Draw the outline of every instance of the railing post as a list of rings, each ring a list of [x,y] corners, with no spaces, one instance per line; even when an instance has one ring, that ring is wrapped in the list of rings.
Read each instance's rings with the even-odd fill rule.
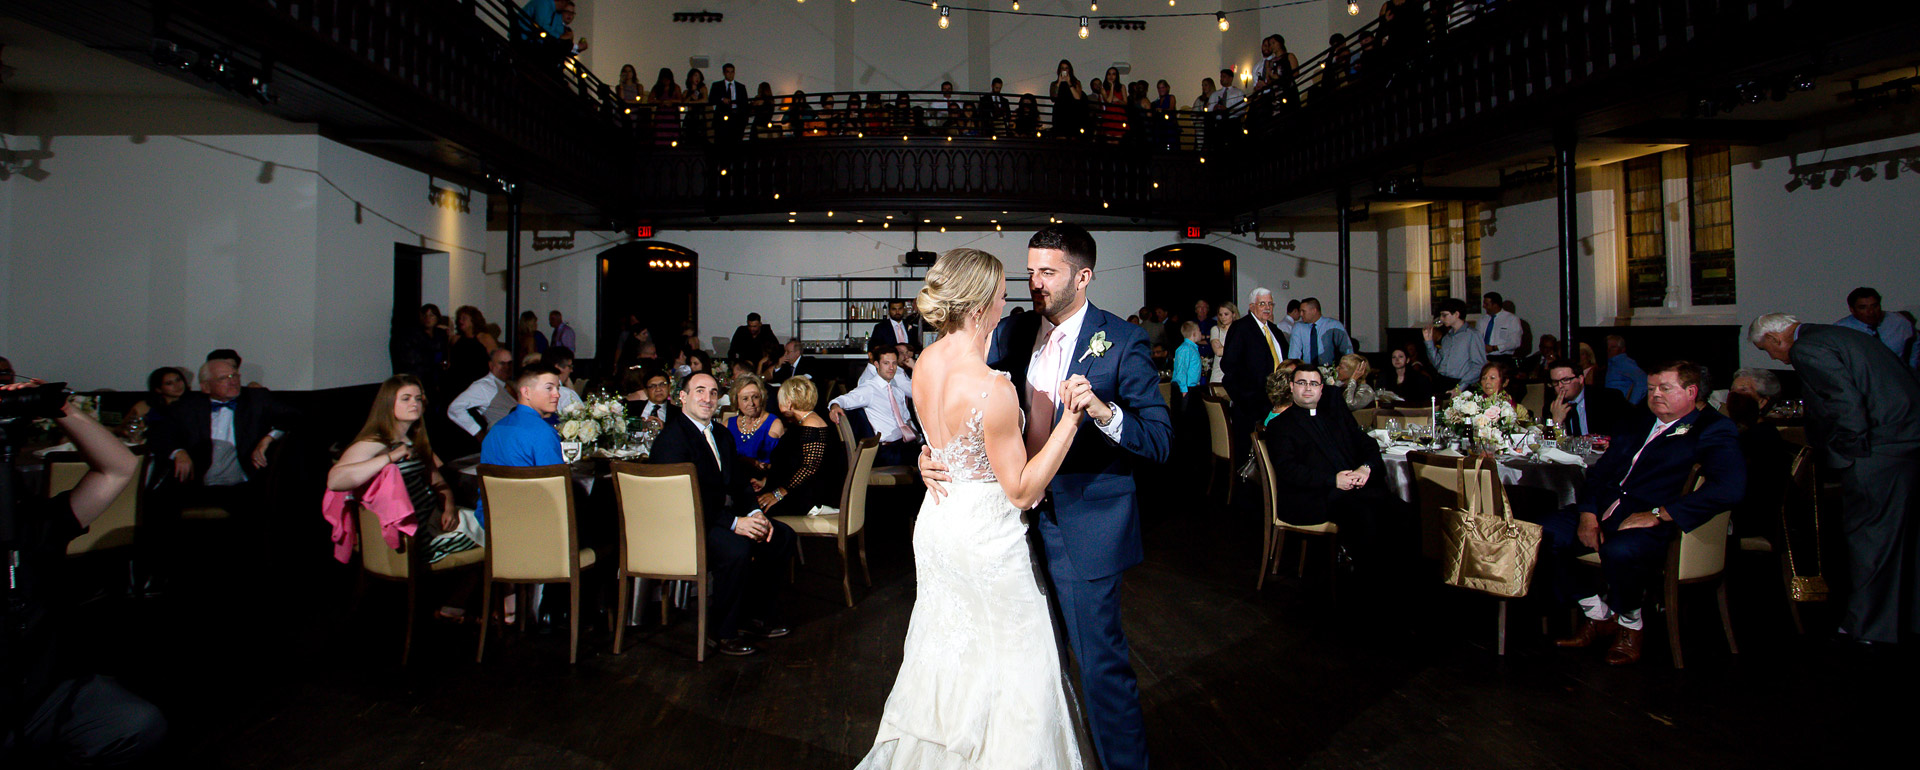
[[[1555,130],[1555,165],[1557,196],[1560,304],[1561,318],[1559,328],[1562,350],[1569,352],[1578,349],[1574,334],[1578,327],[1580,278],[1576,244],[1577,222],[1575,160],[1575,133],[1571,125],[1562,125]]]

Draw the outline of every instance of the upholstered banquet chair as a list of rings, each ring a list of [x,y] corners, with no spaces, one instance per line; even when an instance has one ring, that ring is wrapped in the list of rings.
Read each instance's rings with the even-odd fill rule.
[[[1219,477],[1221,467],[1225,466],[1228,479],[1226,503],[1230,505],[1232,500],[1233,480],[1231,428],[1225,399],[1209,395],[1202,397],[1203,407],[1208,418],[1211,464],[1208,487],[1208,494],[1212,493],[1215,480]]]
[[[480,636],[475,662],[483,658],[492,605],[491,593],[495,583],[528,584],[568,583],[570,600],[569,664],[577,662],[579,631],[580,571],[596,562],[596,553],[579,547],[571,466],[567,464],[530,467],[512,467],[483,464],[477,467],[484,505],[487,548],[482,589]],[[531,618],[534,608],[524,604],[517,610],[523,622]]]
[[[371,578],[404,583],[407,599],[401,665],[407,665],[416,622],[420,616],[419,593],[426,576],[480,565],[486,558],[486,547],[478,547],[449,554],[437,562],[427,562],[428,549],[416,547],[418,539],[412,536],[402,536],[399,550],[388,545],[382,533],[382,525],[378,514],[355,503],[349,503],[356,517],[362,570],[361,579]]]
[[[1739,654],[1731,622],[1727,592],[1726,563],[1730,518],[1730,512],[1724,511],[1670,543],[1662,578],[1664,600],[1661,607],[1666,617],[1667,634],[1674,667],[1683,669],[1683,657],[1680,637],[1680,601],[1679,588],[1683,585],[1711,582],[1715,585],[1717,601],[1724,632],[1731,653]],[[1690,492],[1698,490],[1704,481],[1696,465],[1685,486]],[[1581,562],[1597,568],[1601,563],[1597,553],[1580,556]]]
[[[872,586],[867,560],[864,527],[866,515],[866,501],[879,441],[872,436],[860,439],[855,448],[853,462],[849,464],[837,512],[817,515],[786,515],[773,517],[791,528],[802,538],[796,545],[796,551],[803,548],[807,537],[830,537],[835,539],[842,564],[843,589],[848,608],[854,606],[851,584],[851,565],[848,548],[850,538],[859,537],[858,549],[865,585]]]
[[[869,478],[869,486],[880,487],[916,486],[920,482],[917,466],[899,465],[901,466],[877,466],[872,468]],[[860,439],[855,436],[853,425],[854,416],[850,413],[835,424],[838,436],[847,456],[847,467],[852,468],[858,460],[857,449]]]
[[[1423,554],[1431,558],[1444,558],[1444,540],[1442,508],[1459,506],[1460,501],[1469,497],[1486,503],[1486,512],[1497,513],[1507,510],[1510,505],[1504,484],[1499,479],[1497,465],[1487,464],[1472,467],[1471,458],[1420,451],[1407,453],[1421,520]],[[1506,650],[1509,599],[1498,599],[1496,653],[1503,656]],[[1463,467],[1465,484],[1475,488],[1470,496],[1462,496]]]
[[[710,580],[706,567],[706,531],[697,482],[697,467],[691,463],[656,465],[619,461],[611,463],[620,516],[621,549],[615,574],[618,585],[613,653],[621,652],[633,578],[689,581],[696,587],[696,661],[704,662]],[[662,623],[666,622],[668,605],[663,593],[661,604]]]
[[[70,541],[66,553],[70,557],[134,546],[136,531],[140,524],[146,499],[144,486],[140,481],[145,475],[149,458],[141,454],[138,459],[133,479],[92,524],[88,531]],[[49,497],[74,489],[91,467],[75,455],[62,455],[49,457],[47,491]]]
[[[1823,573],[1824,566],[1819,525],[1819,495],[1811,449],[1803,444],[1797,450],[1788,467],[1791,480],[1788,494],[1781,499],[1781,542],[1776,544],[1765,537],[1751,535],[1737,538],[1738,549],[1743,552],[1771,555],[1777,560],[1785,599],[1797,633],[1805,635],[1805,627],[1799,609],[1801,603],[1827,601],[1828,589]],[[1812,538],[1805,537],[1805,531],[1796,527],[1795,511],[1805,510],[1807,520],[1812,523]],[[1801,539],[1796,542],[1793,532],[1802,531]],[[1811,567],[1811,571],[1803,576],[1800,570]]]
[[[1329,562],[1330,567],[1334,560],[1331,555],[1337,543],[1338,525],[1330,522],[1314,525],[1299,525],[1288,523],[1283,519],[1284,513],[1278,509],[1277,475],[1273,467],[1271,457],[1264,441],[1254,440],[1252,446],[1262,503],[1265,536],[1263,546],[1263,559],[1256,585],[1256,591],[1263,589],[1265,577],[1269,574],[1277,574],[1287,534],[1291,532],[1307,537],[1328,539],[1330,555]],[[1304,578],[1306,558],[1306,541],[1302,539],[1297,575]],[[1334,572],[1330,569],[1329,578],[1330,586],[1335,582]]]

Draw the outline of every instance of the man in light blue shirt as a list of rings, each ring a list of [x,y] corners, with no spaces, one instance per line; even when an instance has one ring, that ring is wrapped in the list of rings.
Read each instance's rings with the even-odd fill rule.
[[[1912,322],[1898,314],[1887,314],[1881,305],[1881,296],[1874,288],[1860,286],[1848,295],[1850,314],[1836,321],[1834,325],[1866,333],[1879,339],[1910,369],[1920,368],[1920,345],[1915,344],[1915,330]]]
[[[1644,402],[1647,392],[1647,377],[1645,372],[1626,352],[1626,341],[1619,335],[1608,335],[1605,342],[1608,355],[1604,385],[1623,394],[1631,404],[1638,405]]]
[[[1322,366],[1336,364],[1342,355],[1355,352],[1347,330],[1339,320],[1323,316],[1319,300],[1310,297],[1300,301],[1301,316],[1295,323],[1290,338],[1289,357]]]
[[[1441,334],[1432,326],[1421,327],[1429,360],[1433,361],[1447,388],[1463,382],[1470,383],[1477,382],[1486,363],[1486,349],[1481,337],[1465,321],[1467,306],[1463,300],[1449,297],[1438,303],[1437,312],[1441,326],[1448,330],[1436,348],[1436,339]]]
[[[536,37],[541,32],[546,32],[549,39],[558,41],[565,33],[565,24],[561,18],[561,5],[572,6],[572,0],[530,0],[522,8],[523,13],[531,21],[534,28],[525,34]],[[519,26],[523,28],[527,25],[523,21]]]
[[[1199,324],[1193,321],[1183,322],[1180,328],[1183,339],[1175,351],[1172,375],[1172,383],[1184,399],[1191,389],[1197,387],[1201,381],[1201,359],[1198,346],[1201,336]]]

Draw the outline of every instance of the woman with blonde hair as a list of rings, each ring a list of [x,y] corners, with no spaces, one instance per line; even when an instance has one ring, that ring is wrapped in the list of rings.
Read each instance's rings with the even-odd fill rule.
[[[752,482],[760,506],[769,515],[807,515],[816,505],[838,505],[844,477],[845,450],[839,448],[837,431],[813,410],[818,402],[818,390],[809,377],[796,377],[785,381],[777,391],[779,419],[766,418],[790,426],[772,451],[769,471],[764,479],[755,478]],[[738,403],[752,392],[736,384]]]
[[[1351,409],[1359,409],[1373,407],[1376,396],[1375,389],[1366,382],[1371,374],[1369,361],[1366,357],[1357,353],[1349,353],[1341,357],[1337,365],[1334,385],[1341,389],[1343,402]]]
[[[1212,372],[1209,378],[1209,383],[1223,383],[1223,369],[1220,365],[1226,348],[1226,339],[1229,328],[1240,317],[1237,307],[1232,301],[1223,301],[1215,312],[1214,324],[1209,333],[1210,356],[1212,357]]]
[[[989,367],[986,355],[1005,303],[1005,273],[1001,260],[985,252],[964,248],[948,251],[930,268],[915,303],[923,319],[941,334],[920,356],[915,397],[931,455],[951,474],[943,493],[925,496],[913,537],[918,593],[906,637],[904,657],[873,747],[859,768],[930,765],[939,759],[947,767],[1080,768],[1082,764],[1047,602],[1036,581],[1023,512],[1041,502],[1086,413],[1070,398],[1056,426],[1036,429],[1037,452],[1029,457],[1020,396],[1007,374]]]
[[[730,402],[739,412],[727,419],[727,427],[733,432],[736,454],[753,468],[755,473],[764,473],[773,461],[777,447],[786,432],[786,427],[780,418],[769,413],[766,402],[767,386],[757,375],[747,374],[734,378],[729,393]]]
[[[1291,383],[1294,374],[1304,363],[1298,359],[1286,359],[1280,363],[1273,373],[1266,379],[1266,393],[1272,406],[1270,411],[1264,418],[1261,425],[1263,435],[1267,425],[1293,405]]]

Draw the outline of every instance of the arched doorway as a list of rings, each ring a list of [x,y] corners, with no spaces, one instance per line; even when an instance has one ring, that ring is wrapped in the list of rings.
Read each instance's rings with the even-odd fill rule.
[[[1230,252],[1209,244],[1181,243],[1162,247],[1149,252],[1143,258],[1145,304],[1150,307],[1164,308],[1182,320],[1193,320],[1194,306],[1199,299],[1207,301],[1210,307],[1217,308],[1222,301],[1235,299],[1235,256]],[[1174,327],[1166,330],[1169,337],[1176,337],[1179,331]]]
[[[697,280],[698,256],[694,251],[672,243],[638,241],[612,247],[597,254],[598,339],[602,341],[598,347],[595,365],[603,376],[618,377],[612,366],[620,355],[619,344],[632,318],[649,331],[662,359],[669,360],[677,354],[682,324],[697,320],[698,306]]]

